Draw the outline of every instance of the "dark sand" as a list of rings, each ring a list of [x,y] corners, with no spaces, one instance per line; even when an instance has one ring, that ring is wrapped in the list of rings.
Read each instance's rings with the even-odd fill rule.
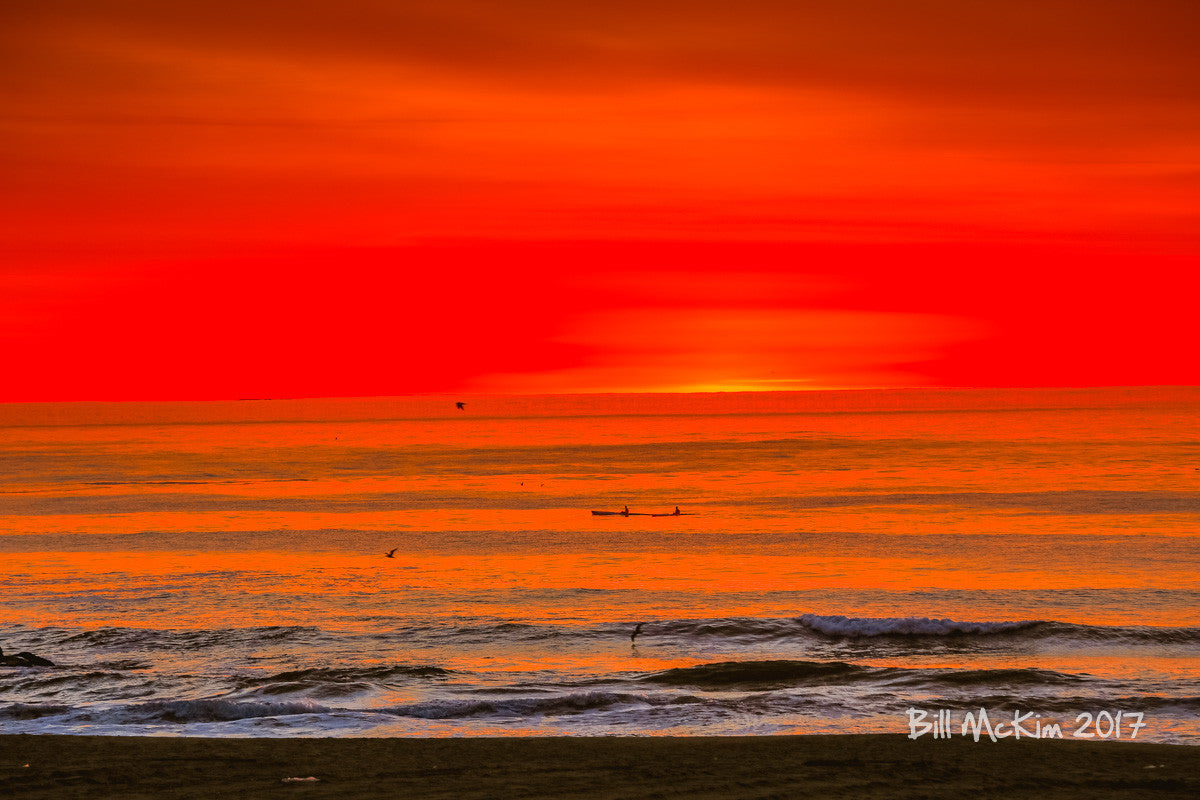
[[[0,796],[7,798],[247,798],[688,798],[1021,798],[1200,798],[1200,747],[1132,743],[1031,740],[975,743],[969,739],[911,739],[898,735],[719,738],[272,739],[213,739],[0,735]],[[317,781],[284,781],[312,777]]]

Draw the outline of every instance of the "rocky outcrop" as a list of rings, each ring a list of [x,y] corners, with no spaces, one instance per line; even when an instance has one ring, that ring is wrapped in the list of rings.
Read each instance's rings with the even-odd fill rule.
[[[14,655],[4,655],[3,650],[0,648],[0,666],[17,667],[48,666],[56,666],[53,662],[47,659],[26,651],[18,653]]]

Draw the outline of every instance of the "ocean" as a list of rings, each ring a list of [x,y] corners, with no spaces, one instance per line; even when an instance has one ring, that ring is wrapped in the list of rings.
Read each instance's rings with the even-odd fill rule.
[[[739,735],[918,731],[918,722],[975,713],[1076,738],[1200,743],[1200,389],[1146,389],[790,392],[677,395],[486,396],[174,403],[11,404],[0,407],[0,643],[7,656],[26,650],[56,662],[54,667],[0,666],[0,733],[220,736]]]

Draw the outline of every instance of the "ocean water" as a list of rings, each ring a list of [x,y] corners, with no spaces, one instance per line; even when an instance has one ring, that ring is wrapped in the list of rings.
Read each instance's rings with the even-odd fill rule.
[[[0,648],[52,658],[56,667],[0,667],[0,732],[233,736],[680,735],[909,732],[908,709],[987,712],[996,720],[1029,713],[1024,729],[1059,723],[1065,736],[1200,743],[1200,389],[1028,390],[448,398],[0,406]]]

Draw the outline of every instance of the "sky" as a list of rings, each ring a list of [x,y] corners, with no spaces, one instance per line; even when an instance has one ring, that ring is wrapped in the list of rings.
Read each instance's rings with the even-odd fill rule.
[[[562,0],[255,0],[226,4],[185,0],[7,0],[0,8],[0,401],[214,399],[496,392],[706,391],[880,387],[1200,385],[1194,305],[1200,292],[1200,5],[1190,0],[918,0],[566,1]]]

